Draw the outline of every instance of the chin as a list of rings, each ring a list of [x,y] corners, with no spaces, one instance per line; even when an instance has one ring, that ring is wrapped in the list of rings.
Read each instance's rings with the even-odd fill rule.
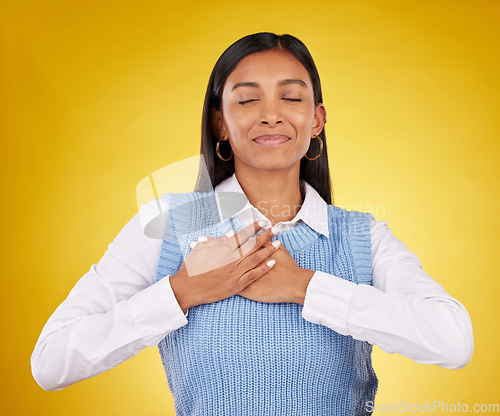
[[[265,160],[269,158],[261,158],[257,161],[251,161],[242,164],[255,169],[266,171],[277,171],[281,170],[285,171],[290,169],[297,165],[300,167],[300,159],[293,162],[288,158],[273,157],[268,160]]]

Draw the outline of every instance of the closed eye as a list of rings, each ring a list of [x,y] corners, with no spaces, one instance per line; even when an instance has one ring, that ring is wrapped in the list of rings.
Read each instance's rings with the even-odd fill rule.
[[[247,103],[253,102],[258,100],[256,99],[249,99],[251,100],[239,101],[238,104],[243,105]]]
[[[251,99],[249,100],[239,101],[238,104],[243,105],[252,102],[258,101],[258,99]],[[290,98],[283,98],[283,100],[293,102],[302,102],[302,99]]]

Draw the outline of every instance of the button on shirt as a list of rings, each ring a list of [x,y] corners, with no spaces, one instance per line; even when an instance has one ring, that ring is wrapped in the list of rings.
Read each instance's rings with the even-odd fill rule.
[[[178,304],[167,277],[155,283],[161,240],[145,236],[144,228],[149,218],[167,209],[166,200],[149,202],[127,223],[110,245],[99,262],[91,266],[89,272],[80,278],[65,300],[49,318],[37,342],[31,358],[33,376],[43,389],[57,390],[76,382],[103,372],[130,358],[147,346],[156,346],[167,334],[189,323],[189,311],[185,315]],[[316,271],[307,288],[302,314],[303,318],[313,323],[324,325],[337,332],[373,344],[390,353],[397,352],[421,363],[436,364],[446,368],[461,368],[471,360],[473,348],[472,326],[466,309],[427,274],[415,254],[411,253],[405,244],[395,237],[385,221],[374,221],[370,223],[373,265],[372,286],[353,283],[327,273]],[[279,223],[279,231],[292,228],[302,221],[319,233],[329,237],[327,204],[312,186],[305,182],[305,196],[303,204],[293,220]],[[245,226],[264,218],[270,227],[270,221],[247,201],[246,205],[236,214]],[[234,174],[215,187],[216,198],[223,192],[243,192]]]

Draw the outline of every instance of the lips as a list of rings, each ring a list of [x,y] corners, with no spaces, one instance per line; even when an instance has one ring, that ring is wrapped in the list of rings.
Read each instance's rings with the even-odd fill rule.
[[[290,140],[291,139],[287,136],[283,135],[262,135],[252,140],[256,143],[263,146],[271,147],[278,146]]]

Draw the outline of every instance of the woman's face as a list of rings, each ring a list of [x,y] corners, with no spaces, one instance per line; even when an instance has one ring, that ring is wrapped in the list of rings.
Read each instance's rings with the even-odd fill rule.
[[[233,151],[236,173],[245,169],[276,170],[296,168],[300,165],[300,159],[306,154],[312,136],[320,133],[323,127],[325,118],[325,110],[322,104],[315,106],[311,79],[307,71],[297,59],[288,53],[276,49],[249,55],[242,59],[227,79],[222,93],[222,112],[214,111],[214,129],[222,136],[228,137]]]

